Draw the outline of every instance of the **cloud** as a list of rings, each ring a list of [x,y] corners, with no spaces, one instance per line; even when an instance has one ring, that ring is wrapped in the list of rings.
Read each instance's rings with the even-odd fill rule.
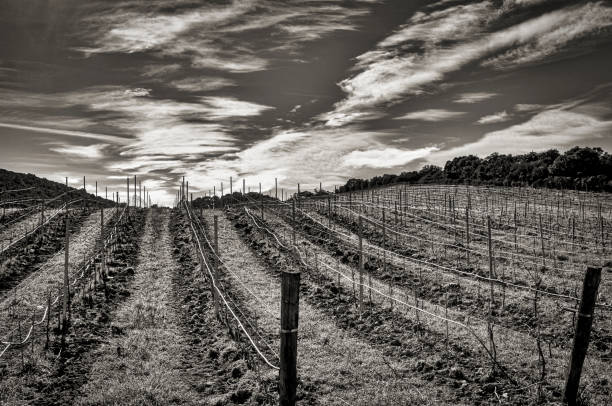
[[[612,7],[605,6],[600,2],[595,3],[588,3],[583,6],[563,15],[562,20],[552,29],[535,36],[521,46],[509,50],[498,56],[490,58],[483,62],[483,66],[489,66],[499,69],[505,69],[538,61],[543,60],[559,52],[573,42],[584,37],[601,33],[607,28],[612,26]]]
[[[427,147],[414,150],[403,150],[389,147],[384,149],[363,151],[353,151],[342,158],[342,165],[350,167],[389,168],[404,165],[413,161],[427,157],[433,152],[439,149],[436,147]]]
[[[353,19],[369,11],[364,5],[318,4],[311,2],[286,3],[265,1],[240,0],[222,6],[206,5],[184,7],[173,14],[169,14],[147,3],[142,5],[131,3],[108,8],[89,19],[86,31],[83,35],[91,45],[76,49],[88,56],[97,53],[126,53],[149,52],[162,56],[189,59],[193,66],[237,73],[260,71],[267,68],[271,57],[271,50],[295,50],[300,44],[317,39],[337,30],[351,30],[355,28]],[[244,40],[244,34],[254,30],[267,30],[265,42]],[[151,73],[155,75],[166,73],[161,67],[162,71]]]
[[[609,135],[612,130],[612,120],[602,120],[577,112],[558,109],[551,109],[537,114],[527,121],[501,130],[487,133],[479,140],[448,150],[442,150],[432,154],[429,160],[434,163],[442,164],[447,160],[458,156],[471,154],[483,157],[495,152],[506,154],[519,154],[550,149],[596,141]]]
[[[105,144],[95,144],[86,146],[72,145],[65,145],[48,148],[55,152],[62,154],[69,155],[81,158],[96,159],[102,158],[102,151],[109,145]]]
[[[538,104],[516,104],[514,107],[515,110],[519,112],[527,112],[539,110],[543,109],[545,106]]]
[[[479,92],[474,92],[472,93],[464,93],[459,95],[457,99],[453,100],[453,102],[458,103],[471,104],[480,102],[491,98],[497,96],[497,93]]]
[[[214,119],[236,117],[243,117],[256,116],[267,110],[272,109],[272,107],[249,102],[241,101],[233,98],[225,97],[205,97],[200,100],[208,107],[208,116]]]
[[[308,184],[313,185],[324,179],[328,182],[344,183],[348,167],[343,166],[343,157],[354,151],[363,151],[371,149],[384,149],[385,145],[379,139],[387,134],[383,132],[366,131],[357,127],[340,128],[314,127],[308,128],[279,131],[269,138],[241,151],[220,156],[213,159],[201,162],[187,169],[186,175],[199,184],[212,186],[223,180],[227,181],[231,175],[235,179],[243,178],[250,179],[255,178],[262,183],[263,191],[274,186],[274,178],[277,178],[281,187],[295,187],[294,182],[300,182],[305,190]]]
[[[424,39],[417,52],[408,48],[407,54],[393,47],[385,47],[384,44],[397,44],[399,38],[392,41],[384,40],[375,49],[357,57],[358,62],[356,67],[360,72],[340,82],[340,86],[347,96],[335,105],[332,111],[321,116],[328,124],[336,126],[369,118],[372,110],[381,105],[396,102],[406,97],[422,94],[426,88],[442,80],[446,74],[460,69],[469,63],[510,48],[537,43],[538,38],[550,38],[559,33],[559,28],[578,21],[581,23],[577,29],[564,31],[561,36],[567,39],[576,37],[580,33],[602,25],[599,18],[591,25],[587,20],[598,11],[607,16],[610,9],[598,3],[585,5],[578,7],[568,7],[542,15],[501,30],[487,34],[482,32],[478,25],[465,26],[466,32],[461,35],[462,41],[457,42],[452,36],[453,30],[444,28],[448,23],[446,16],[432,19],[432,26],[439,27],[437,34]],[[411,25],[407,25],[403,30],[392,35],[416,43],[420,42],[413,37]],[[481,18],[487,20],[491,13],[497,13],[493,8],[483,7],[474,12],[482,14]],[[533,59],[519,56],[516,63],[528,62]],[[444,39],[452,45],[437,44]],[[557,50],[558,45],[546,49]],[[544,57],[544,53],[539,52],[539,57]]]
[[[452,111],[441,109],[429,109],[427,110],[419,111],[408,113],[402,116],[394,118],[400,120],[418,120],[435,122],[459,117],[465,114],[465,112]]]
[[[403,25],[393,34],[389,36],[379,43],[379,47],[395,47],[409,41],[423,41],[427,47],[431,47],[441,42],[450,39],[456,40],[470,38],[473,34],[474,30],[474,26],[481,26],[487,23],[493,16],[493,7],[491,3],[487,1],[478,3],[453,6],[448,8],[432,12],[428,14],[421,12],[417,12],[410,20],[407,24]]]
[[[29,131],[69,136],[72,137],[92,139],[115,143],[116,144],[127,144],[130,140],[127,138],[111,135],[93,133],[82,131],[77,131],[61,129],[43,127],[29,126],[18,124],[0,122],[0,127]]]
[[[479,124],[489,124],[503,122],[509,120],[511,117],[505,110],[494,114],[481,117],[477,122]]]
[[[143,68],[142,75],[146,77],[156,77],[161,76],[178,71],[181,67],[181,65],[177,63],[172,64],[154,65],[147,66]]]
[[[215,90],[230,86],[236,86],[235,82],[228,79],[216,77],[190,77],[172,81],[169,84],[179,90],[191,92],[198,92]]]

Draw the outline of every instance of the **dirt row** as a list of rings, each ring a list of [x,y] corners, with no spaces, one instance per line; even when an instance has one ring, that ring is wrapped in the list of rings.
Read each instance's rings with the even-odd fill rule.
[[[222,310],[218,319],[215,315],[215,308],[210,281],[205,270],[200,268],[187,214],[175,210],[172,214],[171,228],[174,238],[174,255],[179,265],[178,272],[172,277],[176,287],[175,296],[182,310],[184,323],[188,333],[192,338],[191,349],[186,349],[187,362],[195,366],[199,365],[205,368],[201,373],[201,380],[198,384],[198,390],[203,398],[207,400],[206,404],[226,405],[235,404],[274,404],[278,403],[276,375],[263,368],[257,356],[227,312]],[[219,278],[219,285],[224,286],[223,292],[227,300],[238,304],[243,312],[247,311],[238,292],[226,283],[222,274]],[[209,263],[213,260],[211,251],[206,249],[205,254]]]
[[[447,303],[450,308],[482,318],[487,318],[489,299],[485,286],[480,293],[471,286],[472,279],[461,276],[454,276],[450,281],[426,271],[417,270],[413,267],[401,267],[390,261],[384,262],[380,258],[365,254],[364,267],[366,271],[381,280],[409,290],[417,289],[419,296],[442,307]],[[533,300],[513,300],[508,289],[505,303],[502,309],[501,288],[496,285],[493,309],[494,324],[535,337],[536,320],[539,324],[542,338],[545,342],[560,348],[568,348],[573,337],[574,329],[571,313],[563,308],[572,306],[554,306],[552,301],[545,297],[540,297],[540,310],[537,320],[533,310]],[[358,251],[348,246],[335,234],[330,232],[304,214],[296,213],[297,227],[312,242],[320,246],[343,263],[357,268],[359,263]],[[609,323],[602,318],[600,323],[594,324],[591,341],[601,357],[612,355],[612,334]],[[402,255],[429,260],[421,254],[402,245],[397,245],[393,239],[388,236],[385,240],[387,249]],[[376,247],[382,247],[383,236],[381,232],[368,227],[363,227],[362,232],[363,238]],[[345,229],[352,233],[359,233],[359,227],[355,222],[332,216],[334,227]],[[277,213],[287,224],[291,224],[290,219],[282,213]],[[474,269],[459,268],[469,273]]]
[[[44,231],[35,235],[28,240],[26,244],[4,255],[0,256],[0,300],[4,297],[9,290],[16,286],[41,264],[42,264],[63,248],[65,236],[65,213],[60,213],[50,224],[46,226]],[[86,211],[76,210],[69,212],[70,220],[70,230],[71,234],[77,234],[90,213]]]
[[[136,230],[142,227],[144,218],[141,211],[131,215],[130,220],[120,224],[118,228],[118,243],[116,249],[108,258],[108,279],[106,285],[106,295],[101,283],[91,284],[93,267],[88,270],[89,274],[71,289],[70,323],[64,349],[61,348],[61,336],[59,326],[61,301],[52,307],[46,323],[38,326],[33,332],[32,338],[26,347],[21,349],[15,348],[6,354],[0,367],[0,403],[15,404],[72,404],[71,398],[86,378],[84,373],[89,363],[83,359],[83,355],[100,342],[108,325],[108,315],[111,309],[126,296],[126,287],[133,272],[133,265],[138,247]],[[47,330],[50,336],[47,342]]]
[[[452,402],[479,404],[496,400],[496,396],[508,392],[513,394],[507,401],[513,404],[524,404],[527,400],[525,393],[521,393],[500,374],[493,374],[487,363],[487,357],[477,349],[465,347],[455,342],[450,343],[451,351],[446,350],[444,336],[437,332],[427,329],[424,324],[379,304],[369,303],[364,313],[360,316],[353,294],[324,274],[315,274],[313,268],[304,269],[293,253],[275,246],[273,238],[257,228],[243,212],[235,212],[229,215],[241,236],[267,263],[272,272],[278,276],[279,268],[303,269],[300,295],[309,303],[334,320],[338,328],[345,330],[380,349],[388,359],[413,363],[410,368],[394,371],[408,380],[415,373],[452,398]],[[557,389],[551,386],[551,396],[559,396]]]

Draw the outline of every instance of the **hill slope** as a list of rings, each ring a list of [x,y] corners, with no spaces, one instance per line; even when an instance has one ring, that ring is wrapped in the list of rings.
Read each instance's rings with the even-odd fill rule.
[[[51,199],[60,195],[66,192],[66,185],[43,178],[38,177],[32,174],[27,174],[9,171],[4,169],[0,169],[0,203],[9,201],[33,199]],[[86,193],[81,189],[76,189],[72,187],[68,187],[71,198],[86,197],[91,200],[96,200],[107,206],[113,205],[112,201]],[[23,204],[29,205],[28,202]]]

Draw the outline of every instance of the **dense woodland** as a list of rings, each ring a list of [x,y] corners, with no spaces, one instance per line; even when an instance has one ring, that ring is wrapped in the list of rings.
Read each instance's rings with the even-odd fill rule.
[[[444,168],[428,164],[418,171],[403,172],[398,175],[386,174],[368,179],[351,179],[338,190],[342,192],[396,183],[425,184],[438,183],[507,186],[526,186],[612,192],[612,155],[599,148],[575,147],[562,154],[553,149],[541,153],[533,152],[522,155],[506,155],[494,153],[483,159],[472,155],[458,157],[446,162]]]

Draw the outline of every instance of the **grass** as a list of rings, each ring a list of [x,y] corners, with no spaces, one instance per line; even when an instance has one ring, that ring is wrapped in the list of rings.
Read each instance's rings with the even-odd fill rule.
[[[179,403],[194,404],[198,403],[198,395],[184,379],[179,363],[186,343],[177,326],[178,321],[171,303],[171,275],[177,268],[171,257],[167,217],[163,219],[157,216],[149,216],[144,231],[145,235],[140,253],[139,264],[135,271],[135,277],[131,298],[112,314],[112,329],[116,334],[112,335],[106,343],[97,349],[93,357],[96,361],[91,368],[88,381],[81,391],[85,396],[74,403],[81,405],[138,405],[142,404],[163,405]]]
[[[372,404],[421,404],[435,402],[440,403],[449,402],[452,396],[443,388],[435,388],[416,375],[407,378],[406,374],[395,372],[411,370],[414,363],[414,359],[386,359],[383,352],[337,326],[334,321],[302,299],[300,303],[298,345],[298,374],[304,379],[317,385],[317,399],[322,404],[338,405],[349,404],[361,405]],[[259,326],[267,332],[277,332],[279,328],[279,320],[273,314],[279,314],[280,292],[280,283],[278,279],[268,274],[258,259],[240,239],[232,225],[218,210],[219,220],[219,241],[222,259],[231,270],[237,274],[242,282],[258,295],[260,302],[244,291],[249,308],[259,315]],[[205,215],[207,222],[212,225],[212,213],[208,210]],[[278,346],[278,340],[270,344]]]

